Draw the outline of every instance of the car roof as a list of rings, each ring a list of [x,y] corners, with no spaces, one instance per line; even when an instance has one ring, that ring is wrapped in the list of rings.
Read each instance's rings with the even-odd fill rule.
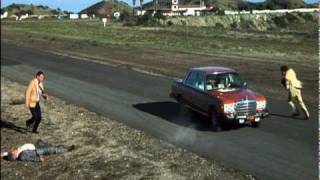
[[[230,68],[219,66],[208,66],[206,67],[196,67],[189,69],[192,71],[200,71],[205,73],[206,74],[218,74],[223,73],[234,72],[236,71]]]

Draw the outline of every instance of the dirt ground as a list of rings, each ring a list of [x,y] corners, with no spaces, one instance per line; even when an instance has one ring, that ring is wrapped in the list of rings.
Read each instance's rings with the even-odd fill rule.
[[[288,65],[294,68],[297,73],[298,77],[304,84],[304,88],[302,92],[305,101],[311,104],[318,104],[318,63],[316,59],[304,59],[298,58],[294,60],[273,59],[271,54],[269,58],[240,57],[233,55],[194,53],[190,53],[173,50],[164,50],[150,47],[146,48],[141,46],[108,44],[93,44],[85,40],[68,38],[69,37],[57,37],[52,40],[44,35],[25,32],[18,32],[10,31],[3,29],[1,37],[2,41],[17,44],[21,46],[25,46],[37,48],[56,54],[69,57],[74,57],[78,59],[95,62],[142,72],[157,75],[178,78],[182,78],[190,67],[203,66],[225,66],[235,69],[248,84],[250,88],[259,92],[270,98],[287,101],[287,93],[280,83],[281,75],[279,70],[281,65]]]
[[[244,173],[237,170],[225,168],[221,163],[207,160],[192,153],[145,134],[141,131],[135,130],[113,120],[98,115],[85,109],[65,102],[57,98],[50,96],[49,101],[42,101],[41,105],[43,118],[39,128],[39,134],[33,134],[25,130],[25,121],[30,117],[30,113],[24,109],[24,92],[27,85],[21,85],[17,83],[1,77],[1,150],[8,150],[26,143],[32,143],[40,138],[52,144],[73,144],[77,147],[74,151],[68,152],[62,155],[55,155],[49,156],[45,162],[40,163],[16,161],[14,162],[1,160],[1,179],[177,179],[217,179],[221,180],[240,179],[256,179],[252,176]]]

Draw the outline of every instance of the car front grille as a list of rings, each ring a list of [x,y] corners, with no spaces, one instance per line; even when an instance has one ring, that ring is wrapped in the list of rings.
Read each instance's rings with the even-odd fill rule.
[[[236,103],[235,111],[236,111],[237,116],[242,116],[255,115],[256,113],[256,101],[254,100],[241,100]]]

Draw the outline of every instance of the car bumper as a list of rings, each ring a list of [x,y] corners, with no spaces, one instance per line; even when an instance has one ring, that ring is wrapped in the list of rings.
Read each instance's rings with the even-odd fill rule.
[[[236,122],[240,124],[243,124],[249,122],[260,122],[261,120],[262,119],[268,117],[269,115],[268,111],[264,111],[262,112],[258,112],[254,115],[246,116],[240,116],[233,114],[229,114],[225,115],[225,120],[227,121],[231,121]]]

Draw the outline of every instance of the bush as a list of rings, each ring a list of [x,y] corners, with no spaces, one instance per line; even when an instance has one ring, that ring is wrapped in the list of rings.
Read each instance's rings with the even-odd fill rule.
[[[120,16],[119,20],[123,22],[129,20],[130,16],[130,15],[128,11],[123,11],[120,15]]]
[[[273,20],[276,26],[283,28],[287,28],[289,24],[288,20],[283,16],[277,16],[273,18]]]
[[[230,24],[230,27],[233,29],[237,29],[238,27],[238,23],[236,22],[234,22]]]
[[[312,13],[298,13],[298,15],[306,21],[314,21],[314,15],[313,17]]]
[[[137,25],[150,26],[159,26],[160,24],[160,22],[158,21],[159,20],[153,17],[151,12],[148,12],[146,13],[142,16],[139,17],[137,23]]]
[[[130,16],[125,20],[123,25],[126,26],[136,26],[138,21],[138,18],[133,16]]]
[[[225,10],[224,9],[220,9],[216,11],[217,13],[217,15],[225,15]]]
[[[252,20],[242,19],[240,24],[241,28],[246,29],[255,29],[255,26]]]
[[[299,20],[298,16],[293,13],[286,13],[284,16],[284,18],[288,20],[290,22],[297,22]]]
[[[167,23],[168,26],[172,26],[173,24],[173,22],[169,20]]]
[[[215,26],[216,29],[221,30],[225,29],[226,28],[222,25],[224,24],[218,23],[216,23]]]
[[[160,20],[165,20],[166,18],[162,13],[158,12],[157,11],[153,17],[159,20],[162,19]]]

